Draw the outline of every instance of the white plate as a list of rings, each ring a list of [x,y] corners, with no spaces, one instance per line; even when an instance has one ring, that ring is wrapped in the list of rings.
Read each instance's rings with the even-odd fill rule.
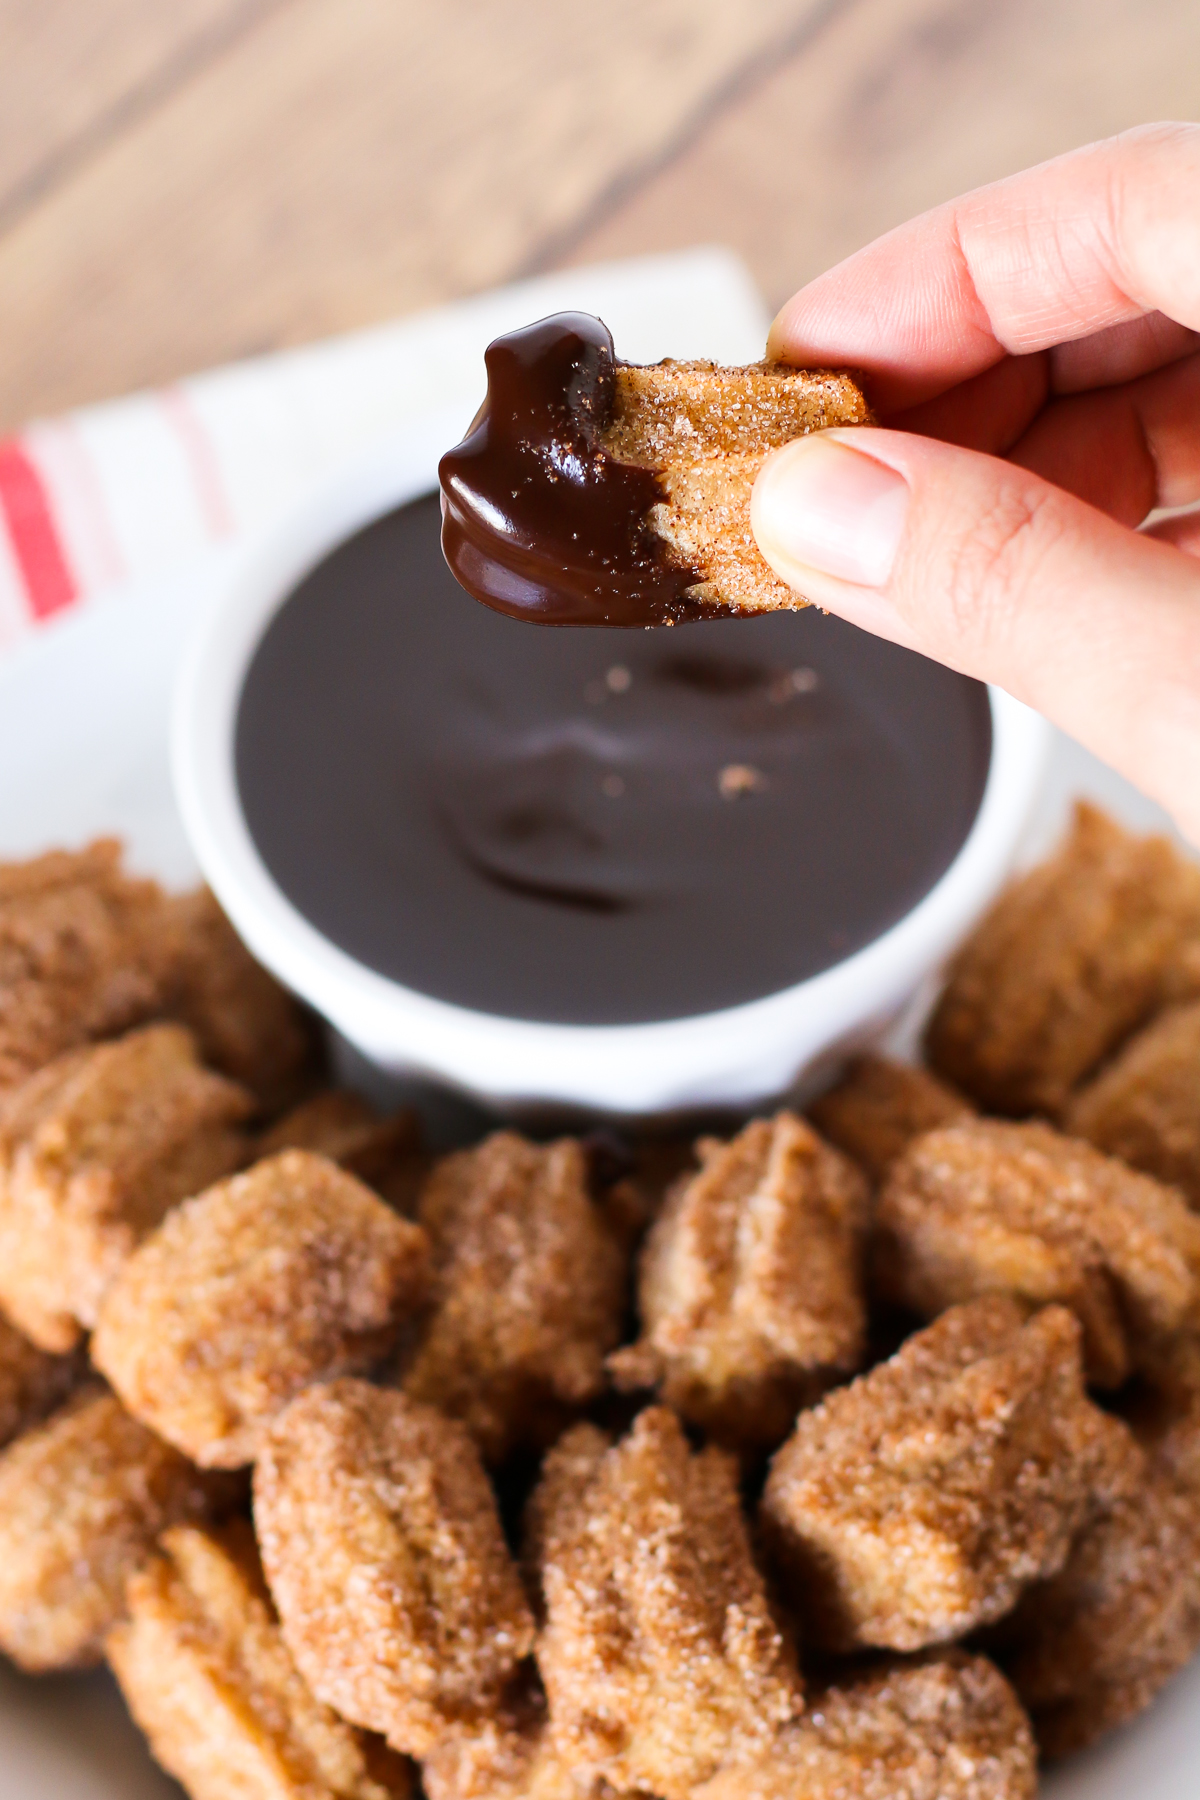
[[[0,858],[28,855],[55,844],[76,845],[101,832],[119,833],[128,840],[135,865],[177,887],[196,879],[196,867],[174,807],[168,769],[168,711],[180,651],[223,566],[216,557],[183,577],[155,582],[50,628],[0,665]],[[179,1791],[154,1768],[109,1679],[103,1673],[31,1682],[0,1666],[0,1797],[4,1800],[163,1800]],[[1197,1660],[1140,1720],[1046,1780],[1043,1791],[1055,1800],[1193,1800],[1200,1789],[1200,1665]],[[1027,852],[1040,855],[1060,827],[1072,795],[1087,794],[1139,829],[1165,828],[1162,811],[1064,737],[1057,744],[1045,793],[1032,827]]]

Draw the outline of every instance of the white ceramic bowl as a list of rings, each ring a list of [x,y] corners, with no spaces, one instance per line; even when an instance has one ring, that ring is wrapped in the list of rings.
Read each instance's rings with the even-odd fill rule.
[[[177,694],[173,728],[173,768],[183,818],[204,873],[250,948],[280,979],[318,1010],[353,1047],[388,1077],[439,1083],[505,1116],[597,1115],[632,1120],[716,1109],[751,1109],[808,1086],[846,1050],[868,1041],[894,1021],[987,905],[1008,869],[1042,775],[1049,738],[1044,721],[1001,691],[992,690],[993,752],[982,804],[967,840],[941,879],[904,918],[867,946],[816,976],[764,999],[707,1014],[663,1022],[613,1026],[545,1024],[483,1014],[415,992],[358,963],[314,928],[280,891],[255,848],[240,808],[234,769],[235,720],[243,679],[266,626],[298,581],[338,543],[377,516],[433,487],[438,454],[457,436],[458,417],[435,420],[382,447],[322,490],[252,547],[229,579],[190,647]]]

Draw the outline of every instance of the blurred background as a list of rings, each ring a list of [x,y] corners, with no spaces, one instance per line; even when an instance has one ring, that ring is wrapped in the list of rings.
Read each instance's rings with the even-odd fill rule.
[[[169,379],[214,362],[306,341],[570,263],[710,241],[728,242],[744,255],[771,303],[875,234],[929,204],[1090,139],[1154,118],[1200,118],[1200,0],[607,0],[583,6],[567,0],[0,0],[0,431],[31,417]]]

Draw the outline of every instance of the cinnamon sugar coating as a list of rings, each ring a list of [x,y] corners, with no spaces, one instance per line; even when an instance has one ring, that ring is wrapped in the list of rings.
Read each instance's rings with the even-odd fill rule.
[[[787,1433],[799,1408],[860,1365],[867,1331],[862,1268],[869,1192],[860,1172],[792,1113],[782,1112],[773,1119],[754,1121],[729,1143],[701,1143],[702,1169],[677,1187],[648,1236],[641,1258],[638,1293],[642,1340],[609,1359],[619,1386],[659,1386],[664,1399],[688,1420],[728,1447],[749,1451],[777,1445]]]
[[[175,1209],[131,1257],[105,1297],[92,1341],[92,1357],[133,1413],[203,1466],[234,1468],[253,1460],[268,1424],[308,1384],[369,1367],[389,1351],[407,1316],[424,1301],[428,1277],[428,1245],[422,1230],[397,1216],[380,1198],[326,1159],[304,1151],[287,1151],[201,1193]]]
[[[422,1785],[429,1800],[614,1800],[614,1791],[604,1781],[581,1779],[556,1751],[550,1729],[544,1694],[535,1680],[518,1678],[518,1684],[494,1713],[484,1719],[451,1727],[422,1764]]]
[[[1191,1323],[1200,1325],[1200,1222],[1179,1193],[1044,1125],[975,1120],[926,1134],[896,1163],[881,1195],[876,1215],[875,1266],[877,1286],[887,1297],[926,1317],[985,1292],[1008,1292],[1035,1305],[1057,1300],[1073,1308],[1083,1327],[1088,1378],[1100,1386],[1117,1387],[1161,1342]]]
[[[411,1766],[339,1718],[309,1692],[283,1643],[249,1527],[239,1522],[219,1533],[180,1525],[163,1534],[161,1552],[127,1584],[127,1616],[110,1633],[104,1647],[127,1702],[160,1765],[183,1785],[193,1800],[407,1800],[413,1791]]]
[[[96,1319],[103,1294],[140,1241],[174,1203],[238,1166],[248,1147],[242,1126],[253,1107],[247,1091],[201,1066],[192,1035],[178,1025],[145,1026],[113,1042],[75,1049],[0,1096],[0,1306],[44,1350],[67,1352]]]
[[[1167,1009],[1135,1035],[1087,1086],[1075,1093],[1064,1114],[1064,1128],[1124,1162],[1182,1190],[1192,1208],[1200,1212],[1200,1001]]]
[[[1146,1473],[1135,1489],[1100,1506],[1077,1538],[1067,1563],[1057,1575],[1028,1589],[1006,1629],[1009,1672],[1031,1716],[1044,1755],[1057,1758],[1088,1745],[1146,1708],[1165,1684],[1200,1648],[1200,1405],[1195,1405],[1148,1449]]]
[[[164,1010],[194,1031],[205,1060],[252,1091],[268,1114],[295,1102],[312,1083],[318,1059],[317,1026],[287,991],[250,955],[209,889],[203,888],[171,900],[163,934],[171,972]]]
[[[498,1132],[475,1148],[439,1161],[422,1193],[417,1215],[432,1241],[436,1287],[435,1310],[402,1380],[405,1393],[467,1423],[488,1461],[498,1461],[517,1444],[545,1445],[605,1386],[604,1357],[619,1339],[628,1275],[628,1254],[621,1219],[589,1194],[586,1158],[578,1141],[566,1139],[541,1147],[511,1132]]]
[[[1017,1302],[997,1296],[954,1308],[906,1342],[897,1355],[799,1417],[795,1431],[773,1461],[762,1504],[762,1524],[780,1573],[795,1597],[808,1632],[832,1650],[872,1645],[906,1651],[946,1642],[1004,1615],[1030,1581],[1058,1571],[1094,1499],[1133,1484],[1141,1459],[1128,1429],[1096,1408],[1083,1391],[1079,1323],[1062,1307],[1049,1307],[1027,1322]]]
[[[1069,835],[1057,854],[1017,881],[998,900],[956,959],[926,1035],[929,1059],[935,1070],[991,1111],[1014,1115],[1040,1111],[1057,1117],[1075,1086],[1159,1005],[1172,988],[1177,963],[1200,938],[1200,870],[1163,837],[1133,837],[1098,809],[1080,802]]]
[[[808,1115],[820,1133],[864,1169],[876,1184],[882,1181],[895,1160],[913,1139],[925,1132],[972,1117],[974,1109],[965,1098],[926,1069],[872,1054],[854,1057],[840,1081],[808,1106]]]
[[[984,1658],[952,1650],[933,1658],[891,1665],[868,1676],[831,1687],[813,1697],[807,1717],[781,1734],[764,1758],[748,1766],[735,1761],[695,1791],[695,1800],[1031,1800],[1037,1789],[1036,1752],[1028,1721],[1011,1689],[995,1667]]]
[[[264,1443],[254,1478],[255,1521],[264,1564],[286,1643],[313,1692],[348,1719],[384,1735],[393,1746],[419,1756],[432,1752],[450,1727],[494,1714],[504,1687],[533,1645],[533,1624],[523,1589],[504,1539],[490,1486],[466,1427],[396,1393],[353,1379],[309,1389],[276,1420]]]
[[[792,439],[830,426],[869,423],[871,414],[853,379],[845,373],[797,370],[770,362],[728,369],[711,363],[667,361],[651,366],[617,365],[614,415],[600,440],[616,459],[657,470],[666,499],[650,509],[650,523],[676,562],[697,571],[703,580],[689,591],[694,599],[747,611],[804,606],[808,603],[781,582],[760,553],[751,529],[749,503],[754,480],[771,450]]]
[[[63,1402],[80,1382],[86,1365],[82,1353],[58,1355],[42,1351],[7,1321],[0,1317],[0,1448],[40,1422]]]
[[[0,1453],[0,1647],[22,1667],[35,1672],[98,1662],[104,1635],[121,1613],[126,1579],[148,1559],[160,1530],[182,1520],[203,1519],[233,1503],[237,1491],[229,1476],[205,1475],[127,1414],[112,1395],[93,1385]]]
[[[0,1090],[28,1078],[44,1065],[76,1046],[129,1029],[159,1009],[170,975],[161,926],[167,902],[156,883],[130,879],[121,869],[121,846],[113,839],[100,839],[78,853],[56,851],[23,863],[0,863]]]
[[[642,1789],[670,1800],[681,1800],[733,1754],[751,1755],[802,1710],[802,1695],[793,1657],[770,1611],[763,1582],[752,1560],[733,1459],[713,1447],[692,1454],[675,1415],[660,1406],[641,1413],[626,1439],[614,1446],[592,1426],[576,1426],[547,1458],[543,1484],[532,1504],[531,1532],[544,1594],[546,1623],[538,1645],[538,1661],[549,1698],[553,1747],[582,1783],[602,1779],[621,1792]]]
[[[351,1090],[331,1089],[320,1090],[283,1117],[259,1138],[255,1146],[257,1158],[266,1158],[289,1149],[302,1149],[327,1157],[406,1213],[411,1210],[430,1164],[423,1150],[418,1116],[409,1108],[384,1117]]]

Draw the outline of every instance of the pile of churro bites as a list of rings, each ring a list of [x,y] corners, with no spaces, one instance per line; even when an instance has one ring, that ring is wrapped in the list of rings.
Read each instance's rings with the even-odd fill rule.
[[[157,1759],[199,1800],[691,1800],[1023,1800],[1039,1769],[1135,1716],[1200,1646],[1200,867],[1082,807],[1058,855],[1011,886],[956,958],[926,1034],[926,1068],[862,1057],[802,1116],[787,1109],[723,1137],[632,1143],[605,1134],[538,1143],[509,1130],[435,1159],[408,1114],[386,1119],[325,1079],[313,1023],[250,959],[208,895],[174,897],[128,875],[108,842],[0,871],[0,1649],[29,1672],[108,1662]]]

